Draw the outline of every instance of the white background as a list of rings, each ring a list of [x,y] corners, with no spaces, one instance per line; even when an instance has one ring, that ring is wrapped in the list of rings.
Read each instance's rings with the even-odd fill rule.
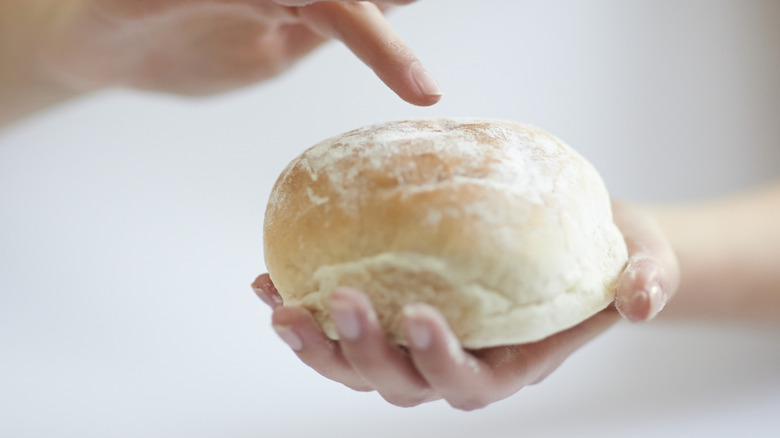
[[[279,79],[224,96],[195,100],[127,91],[104,92],[51,110],[0,134],[0,437],[308,437],[725,436],[777,436],[780,407],[780,340],[778,330],[689,322],[662,321],[633,327],[623,323],[574,355],[548,380],[484,410],[464,414],[440,402],[411,409],[391,407],[373,393],[356,393],[322,378],[298,361],[270,329],[269,313],[248,286],[263,269],[261,224],[268,193],[282,168],[303,149],[327,137],[369,123],[411,117],[468,116],[501,118],[537,124],[561,137],[596,164],[614,195],[630,200],[685,201],[717,195],[767,180],[780,173],[780,1],[486,1],[422,0],[393,14],[391,20],[447,92],[436,108],[414,108],[399,100],[339,44],[331,43]]]

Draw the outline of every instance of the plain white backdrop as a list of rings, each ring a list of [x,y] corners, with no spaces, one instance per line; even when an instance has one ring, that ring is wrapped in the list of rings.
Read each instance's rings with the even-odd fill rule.
[[[399,100],[342,46],[332,42],[281,78],[227,95],[197,100],[119,90],[93,95],[40,114],[0,134],[0,437],[316,437],[719,436],[776,436],[780,430],[780,332],[776,329],[660,321],[640,326],[619,325],[574,355],[549,379],[483,411],[457,412],[441,402],[410,409],[391,407],[373,393],[356,393],[322,378],[298,361],[270,329],[269,312],[248,288],[255,275],[264,272],[261,229],[265,202],[278,173],[295,155],[324,138],[366,124],[402,118],[471,116],[508,119],[535,124],[561,137],[593,162],[616,197],[637,201],[682,202],[723,194],[771,179],[780,174],[780,1],[509,1],[423,0],[393,13],[391,20],[446,91],[443,101],[433,108],[414,108]]]

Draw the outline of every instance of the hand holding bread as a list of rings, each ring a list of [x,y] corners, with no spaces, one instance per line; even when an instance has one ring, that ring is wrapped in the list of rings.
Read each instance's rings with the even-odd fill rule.
[[[634,321],[653,317],[676,286],[676,262],[665,240],[649,220],[629,207],[617,206],[613,214],[607,192],[597,172],[580,155],[547,132],[511,122],[441,119],[390,123],[363,128],[322,142],[295,159],[281,175],[271,195],[265,223],[265,255],[270,277],[260,276],[253,286],[275,308],[274,326],[303,360],[326,376],[357,389],[376,389],[390,402],[406,406],[443,397],[458,408],[470,409],[486,405],[546,376],[571,352],[619,319],[611,304],[616,296],[622,313]]]

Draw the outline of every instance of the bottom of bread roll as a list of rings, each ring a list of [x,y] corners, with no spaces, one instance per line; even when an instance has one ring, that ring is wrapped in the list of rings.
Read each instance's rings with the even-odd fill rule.
[[[452,268],[439,258],[413,253],[395,253],[389,252],[342,264],[319,267],[313,275],[314,290],[303,297],[302,301],[287,303],[291,305],[300,305],[310,310],[320,322],[328,338],[339,339],[329,313],[329,295],[340,286],[353,287],[366,293],[375,307],[382,310],[378,315],[381,326],[386,329],[392,341],[407,346],[402,325],[404,306],[415,303],[426,303],[439,309],[464,347],[472,349],[537,341],[581,322],[608,306],[613,299],[612,287],[589,291],[577,289],[576,293],[561,293],[547,301],[518,303],[516,297],[525,295],[516,291],[505,292],[488,289],[481,280],[481,273]]]

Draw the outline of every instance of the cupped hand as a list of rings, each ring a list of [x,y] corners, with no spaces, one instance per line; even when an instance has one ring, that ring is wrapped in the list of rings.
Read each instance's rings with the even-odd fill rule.
[[[623,317],[634,322],[651,320],[675,292],[679,282],[679,270],[677,260],[671,246],[654,220],[640,210],[627,204],[614,203],[613,208],[616,223],[624,234],[629,251],[629,260],[618,281],[615,304],[578,325],[537,342],[475,350],[463,350],[438,310],[424,304],[411,304],[404,309],[404,324],[409,347],[400,347],[390,343],[379,325],[371,304],[365,295],[354,289],[342,288],[332,293],[330,305],[340,339],[336,341],[327,338],[312,315],[301,307],[286,307],[267,274],[259,276],[252,285],[259,297],[274,309],[273,326],[281,338],[293,349],[300,359],[325,377],[340,382],[353,389],[363,391],[375,390],[390,403],[406,407],[444,398],[453,407],[466,410],[481,408],[511,395],[528,385],[538,383],[558,367],[568,356]]]
[[[42,40],[39,56],[43,70],[57,81],[82,92],[112,86],[125,86],[190,95],[210,94],[248,85],[277,75],[328,39],[340,40],[404,100],[417,105],[432,105],[440,99],[441,91],[433,78],[384,18],[384,11],[393,5],[412,3],[408,0],[377,0],[372,2],[300,0],[67,0],[56,10],[53,30]]]

